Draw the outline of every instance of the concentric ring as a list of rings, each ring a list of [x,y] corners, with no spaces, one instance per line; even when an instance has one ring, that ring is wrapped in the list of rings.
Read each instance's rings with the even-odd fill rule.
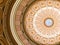
[[[58,26],[60,25],[59,23],[60,21],[58,17],[58,15],[60,17],[60,11],[59,8],[56,8],[55,5],[53,6],[54,3],[57,3],[53,1],[39,1],[39,2],[37,2],[32,5],[31,5],[31,7],[28,9],[27,13],[25,14],[25,17],[24,20],[25,20],[24,25],[25,25],[25,29],[29,36],[31,38],[31,41],[33,39],[35,42],[39,43],[39,44],[42,43],[42,44],[54,44],[60,41],[57,38],[60,37],[59,35],[60,35],[60,30]],[[53,24],[50,27],[49,26],[44,25],[44,22],[46,18],[50,19],[50,22],[49,23],[52,23],[51,21],[53,21]],[[49,5],[50,3],[46,3],[46,2],[51,2],[51,5]],[[43,5],[40,6],[38,6],[43,3]],[[50,40],[53,42],[50,42]],[[43,40],[41,41],[41,39]],[[52,3],[53,2],[53,3]],[[59,3],[60,4],[60,3]],[[43,5],[44,5],[44,6]],[[47,23],[47,22],[46,22]],[[51,39],[52,39],[52,40]],[[52,40],[53,40],[53,41]],[[43,42],[42,42],[43,41]]]
[[[15,9],[12,9],[12,10],[10,18],[10,25],[12,34],[14,38],[18,44],[19,45],[21,44],[28,45],[43,44],[47,44],[45,45],[50,44],[56,44],[60,42],[60,27],[59,29],[60,26],[60,22],[59,24],[60,20],[59,17],[60,19],[60,2],[56,1],[46,0],[47,1],[43,1],[33,0],[35,1],[31,0],[25,0],[20,2],[22,3],[18,3],[21,1],[19,0],[20,1],[17,0],[16,4],[12,7]]]

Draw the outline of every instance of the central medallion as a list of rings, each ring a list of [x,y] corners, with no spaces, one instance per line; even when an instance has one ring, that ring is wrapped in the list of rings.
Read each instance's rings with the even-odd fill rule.
[[[60,11],[56,8],[52,7],[45,7],[40,9],[39,9],[32,18],[33,18],[33,22],[32,20],[33,24],[33,27],[34,29],[37,33],[39,35],[46,38],[52,38],[56,36],[58,36],[56,35],[60,33],[55,31],[58,31],[53,29],[54,28],[55,28],[57,24],[58,23],[54,20],[57,20],[56,16],[57,14],[60,15]],[[55,23],[55,24],[54,25],[54,23]],[[50,27],[50,28],[49,29],[49,27]]]
[[[54,20],[51,18],[46,18],[44,22],[44,25],[48,27],[52,27],[54,23]]]

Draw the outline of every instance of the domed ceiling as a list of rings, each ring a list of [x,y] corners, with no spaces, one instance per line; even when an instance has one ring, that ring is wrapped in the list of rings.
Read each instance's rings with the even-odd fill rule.
[[[8,37],[10,38],[10,40],[13,40],[13,43],[16,43],[16,45],[18,44],[18,45],[60,45],[60,1],[59,0],[16,0],[16,1],[14,1],[14,3],[11,1],[12,3],[11,4],[10,3],[6,4],[6,6],[4,10],[4,15],[3,16],[4,18],[3,18],[3,22],[4,22],[3,24],[4,24],[4,28],[5,30],[4,31],[5,36],[7,36],[8,35],[8,37],[6,37],[7,39]],[[7,7],[7,5],[9,5],[9,7]],[[7,31],[8,33],[6,33]],[[10,34],[10,37],[9,37]],[[10,5],[9,4],[10,4]],[[6,29],[7,28],[7,29]]]

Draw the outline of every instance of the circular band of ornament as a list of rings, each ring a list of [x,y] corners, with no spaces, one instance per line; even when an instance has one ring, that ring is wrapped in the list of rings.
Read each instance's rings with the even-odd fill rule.
[[[25,8],[28,7],[29,4],[33,2],[33,0],[16,0],[16,1],[12,9],[10,17],[10,26],[12,34],[14,38],[18,45],[31,45],[31,43],[27,40],[26,36],[27,38],[27,36],[23,34],[24,28],[23,30],[22,23],[23,20],[22,19],[23,14],[22,16],[22,12],[24,12]],[[34,45],[34,44],[33,43],[33,45]]]
[[[17,8],[19,5],[21,1],[22,0],[16,0],[16,1],[12,9],[10,17],[10,26],[12,34],[14,38],[18,45],[22,45],[22,44],[16,32],[15,25],[14,27],[14,22],[15,18],[14,20],[15,16],[15,13],[17,9]]]
[[[25,14],[24,23],[26,33],[27,31],[27,36],[28,34],[31,39],[32,40],[33,40],[39,44],[41,43],[44,44],[54,44],[60,42],[60,18],[59,20],[60,16],[60,10],[59,6],[60,8],[59,4],[60,6],[60,3],[56,1],[38,1],[36,2],[30,6],[28,10]],[[57,5],[58,3],[59,5]],[[54,6],[54,4],[55,4],[55,5]]]
[[[37,1],[37,0],[33,2],[32,0],[23,0],[25,1],[20,0],[16,0],[16,2],[13,7],[11,12],[10,19],[10,25],[12,34],[18,45],[24,45],[22,44],[27,45],[31,45],[31,42],[30,42],[26,39],[30,38],[32,42],[33,41],[36,42],[38,44],[47,44],[45,45],[50,44],[56,44],[60,42],[60,31],[59,26],[60,28],[60,22],[59,24],[60,20],[59,17],[60,19],[60,2],[56,1],[47,0],[45,1]],[[27,5],[31,4],[29,3],[32,2],[34,3],[31,3],[32,4],[28,7]],[[26,32],[23,34],[24,30]],[[24,34],[28,35],[25,37],[26,36],[25,35]],[[27,37],[29,38],[25,38]]]

